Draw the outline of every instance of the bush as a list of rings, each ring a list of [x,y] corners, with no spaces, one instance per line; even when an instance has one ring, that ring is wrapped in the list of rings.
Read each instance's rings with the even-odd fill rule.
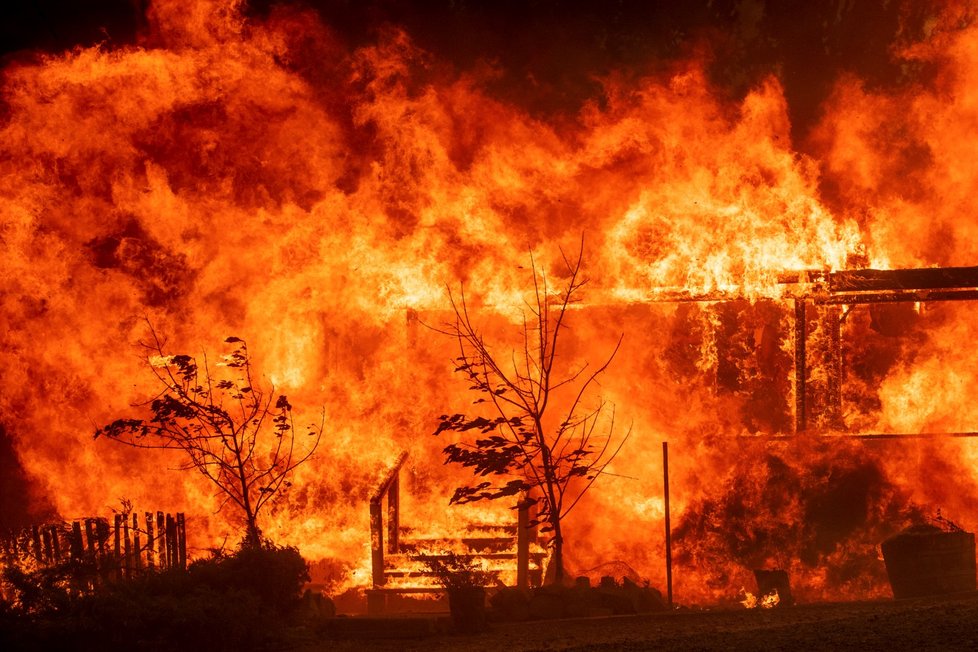
[[[194,562],[187,571],[174,569],[145,575],[133,580],[104,585],[87,593],[64,590],[72,578],[50,584],[46,575],[20,573],[12,578],[17,599],[0,608],[0,642],[9,643],[4,649],[52,649],[95,650],[133,648],[144,650],[206,649],[212,652],[262,649],[288,635],[289,615],[299,606],[301,589],[308,576],[306,564],[295,548],[263,545]]]
[[[217,589],[224,588],[243,591],[255,596],[262,607],[280,615],[290,613],[298,604],[304,584],[310,580],[307,564],[295,547],[282,547],[267,544],[260,546],[245,546],[231,555],[217,555],[212,559],[195,562],[189,569],[189,575],[193,580]]]

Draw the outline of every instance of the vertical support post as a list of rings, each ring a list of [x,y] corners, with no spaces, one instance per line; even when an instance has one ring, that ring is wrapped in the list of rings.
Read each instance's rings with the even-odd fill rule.
[[[134,555],[134,568],[137,572],[141,570],[142,563],[142,551],[140,533],[138,527],[138,515],[133,512],[132,517],[133,545]]]
[[[113,529],[113,559],[112,563],[113,573],[116,579],[120,578],[122,565],[121,562],[121,516],[118,514],[114,514]]]
[[[155,550],[154,527],[154,521],[152,513],[146,511],[145,518],[147,541],[146,547],[147,549],[146,557],[147,561],[147,566],[150,570],[155,568]]]
[[[178,564],[176,533],[176,522],[172,514],[166,513],[166,548],[167,564],[168,568],[172,568]]]
[[[124,574],[127,579],[132,578],[132,551],[129,526],[129,519],[127,514],[122,516],[122,523],[124,538]]]
[[[528,589],[529,571],[529,502],[525,493],[521,493],[519,498],[518,507],[517,540],[517,577],[516,584],[518,589],[524,590]]]
[[[57,560],[54,559],[53,544],[51,539],[52,535],[52,530],[48,527],[43,527],[41,533],[44,550],[44,558],[46,563],[52,563]]]
[[[841,336],[842,335],[843,313],[839,307],[832,306],[829,310],[829,316],[830,354],[828,380],[830,422],[833,428],[843,429],[842,417],[842,394],[843,366]]]
[[[386,578],[384,570],[383,527],[382,505],[380,501],[375,501],[371,500],[370,507],[371,547],[371,557],[372,579],[375,588],[386,584]]]
[[[185,514],[178,512],[176,516],[177,548],[177,560],[179,568],[186,570],[187,564],[186,537],[186,525]]]
[[[396,554],[399,552],[399,469],[393,477],[388,490],[387,499],[387,516],[388,520],[387,527],[387,553]]]
[[[81,524],[77,521],[73,521],[71,525],[71,561],[79,561],[85,554],[85,549],[82,544],[81,531]]]
[[[795,311],[794,354],[795,376],[795,434],[802,433],[807,429],[806,408],[807,362],[807,330],[806,303],[804,298],[796,298],[794,307]]]
[[[62,559],[62,554],[60,542],[59,537],[59,531],[58,526],[51,526],[51,530],[53,550],[54,557],[56,562],[60,562]]]
[[[85,535],[87,552],[86,553],[86,557],[99,563],[102,561],[99,558],[97,540],[97,536],[94,519],[89,518],[85,520]]]
[[[166,535],[164,515],[162,511],[158,511],[156,515],[156,529],[157,543],[158,559],[160,568],[170,568],[169,561],[166,554]]]
[[[672,609],[673,601],[672,566],[671,535],[670,508],[669,481],[668,452],[668,442],[663,441],[662,446],[663,462],[664,496],[665,534],[666,568],[667,590],[667,605]]]
[[[43,552],[39,526],[34,524],[31,528],[31,535],[33,546],[32,552],[35,559],[38,563],[43,563]]]
[[[107,554],[106,547],[109,537],[109,525],[106,519],[100,518],[94,520],[94,525],[98,549],[97,550],[97,555],[100,567],[104,566]]]

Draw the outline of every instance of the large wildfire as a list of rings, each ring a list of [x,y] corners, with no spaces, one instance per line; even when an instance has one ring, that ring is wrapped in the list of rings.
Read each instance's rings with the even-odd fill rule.
[[[474,396],[452,371],[454,342],[431,329],[452,318],[447,289],[462,286],[492,340],[512,343],[530,280],[529,261],[549,271],[584,238],[588,287],[566,337],[565,363],[598,362],[624,333],[622,349],[601,381],[600,394],[633,431],[621,454],[567,520],[565,557],[572,574],[622,560],[657,586],[665,585],[661,441],[669,441],[676,597],[683,602],[734,601],[755,568],[785,568],[800,601],[889,595],[878,545],[884,538],[938,509],[970,531],[978,526],[978,442],[962,437],[856,439],[844,433],[966,433],[978,430],[978,324],[973,301],[854,306],[844,321],[841,419],[822,418],[827,335],[812,312],[808,361],[812,407],[808,430],[794,435],[793,284],[781,281],[804,271],[970,266],[978,263],[975,143],[978,108],[978,15],[968,2],[909,12],[888,55],[906,75],[898,84],[870,83],[842,66],[801,134],[776,68],[734,93],[710,75],[720,57],[707,36],[683,55],[594,78],[591,97],[556,111],[528,105],[502,83],[501,62],[486,58],[462,66],[420,46],[407,28],[387,22],[366,38],[350,39],[313,10],[291,5],[254,13],[235,0],[151,0],[135,42],[10,57],[3,68],[0,143],[0,422],[30,499],[29,517],[73,518],[104,513],[125,498],[138,507],[186,512],[192,555],[234,540],[241,528],[206,483],[167,451],[136,450],[91,438],[96,427],[136,409],[155,390],[141,347],[149,322],[174,352],[216,353],[230,334],[246,339],[262,375],[312,421],[324,407],[328,421],[320,448],[262,524],[271,540],[297,546],[338,589],[369,583],[368,499],[402,450],[411,453],[401,476],[402,522],[449,533],[459,522],[513,520],[509,504],[447,505],[467,471],[443,464],[444,439],[432,436],[439,415],[470,407]]]

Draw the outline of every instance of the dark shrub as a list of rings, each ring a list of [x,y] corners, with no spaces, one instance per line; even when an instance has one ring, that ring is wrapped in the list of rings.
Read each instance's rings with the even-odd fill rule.
[[[196,562],[189,568],[189,576],[195,581],[218,590],[231,589],[243,591],[255,596],[263,608],[282,614],[290,612],[298,605],[304,584],[309,581],[308,565],[295,547],[282,547],[267,544],[260,546],[245,546],[229,556],[218,555],[212,559]]]
[[[24,573],[7,576],[7,586],[13,586],[18,599],[7,605],[0,605],[0,642],[6,643],[2,649],[31,650],[69,649],[76,650],[135,649],[144,650],[205,649],[210,652],[263,649],[281,645],[291,623],[287,617],[299,604],[301,588],[308,577],[306,565],[296,549],[266,545],[194,562],[187,571],[173,570],[147,574],[137,579],[109,584],[84,592],[71,588],[80,585],[74,578],[60,576],[52,582],[48,574]]]

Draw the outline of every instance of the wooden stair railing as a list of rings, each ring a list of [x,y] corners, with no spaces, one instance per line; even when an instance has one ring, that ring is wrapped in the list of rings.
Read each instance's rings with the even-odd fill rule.
[[[416,556],[419,552],[441,544],[458,544],[468,549],[470,557],[490,560],[513,560],[516,564],[516,585],[522,589],[542,582],[542,564],[547,555],[539,546],[536,527],[530,525],[534,501],[522,494],[517,504],[518,522],[508,526],[486,526],[496,534],[479,534],[479,525],[471,525],[459,533],[459,538],[452,541],[436,539],[403,539],[402,534],[413,529],[401,527],[399,509],[399,474],[408,456],[406,451],[401,453],[370,500],[371,560],[372,588],[368,590],[368,613],[383,613],[386,609],[386,596],[395,594],[438,593],[442,590],[434,586],[412,586],[404,579],[428,577],[428,573],[409,568],[418,561]],[[385,524],[385,497],[386,501],[386,529]],[[392,587],[389,580],[395,580]]]
[[[375,588],[382,586],[386,583],[384,555],[383,499],[387,496],[387,510],[388,514],[387,533],[387,552],[394,554],[399,553],[399,473],[408,456],[408,452],[404,451],[400,455],[380,486],[370,500],[371,552],[372,581]]]

